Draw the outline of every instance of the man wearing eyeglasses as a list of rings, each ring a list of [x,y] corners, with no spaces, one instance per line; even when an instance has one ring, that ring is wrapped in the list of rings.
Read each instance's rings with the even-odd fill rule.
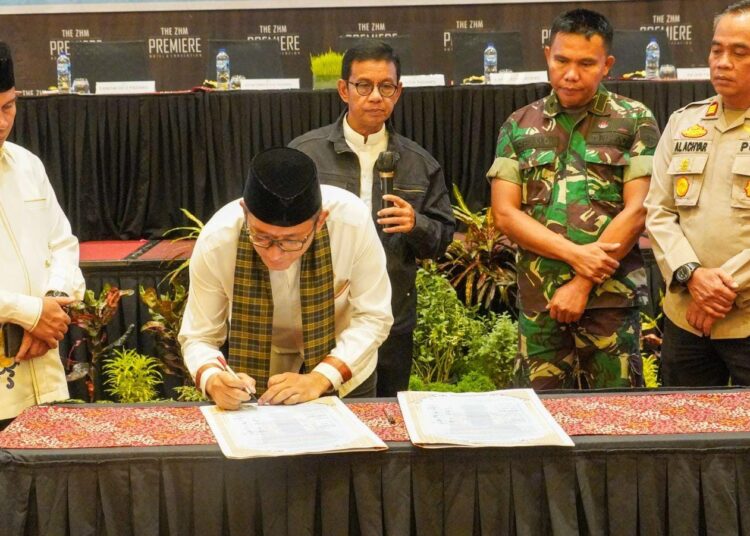
[[[367,40],[347,50],[342,62],[342,78],[338,83],[338,93],[348,107],[335,123],[307,133],[293,140],[289,145],[309,155],[316,163],[321,182],[346,189],[359,196],[371,212],[386,253],[389,277],[393,288],[392,308],[395,320],[388,338],[378,351],[377,384],[378,396],[394,397],[399,390],[407,390],[412,358],[413,334],[416,323],[416,293],[415,282],[418,259],[436,258],[443,254],[452,237],[455,226],[442,168],[431,155],[416,143],[396,133],[388,121],[402,92],[399,58],[388,44],[379,41]],[[379,153],[388,150],[399,154],[394,181],[394,195],[383,195],[375,166]],[[390,206],[382,208],[381,199],[388,201]]]
[[[348,192],[329,186],[320,186],[313,161],[298,150],[277,147],[260,153],[253,159],[242,199],[231,202],[211,217],[199,236],[190,262],[190,292],[179,337],[185,361],[198,386],[222,408],[235,409],[257,392],[260,404],[297,404],[337,391],[340,396],[375,397],[377,348],[387,336],[393,320],[390,307],[391,293],[384,252],[374,225],[361,201]],[[220,349],[228,339],[228,357],[225,361]]]

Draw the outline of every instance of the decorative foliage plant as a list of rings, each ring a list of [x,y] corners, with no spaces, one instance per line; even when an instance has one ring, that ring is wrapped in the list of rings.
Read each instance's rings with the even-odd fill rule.
[[[464,300],[467,305],[479,305],[486,310],[497,310],[499,305],[510,311],[515,311],[516,268],[515,263],[515,248],[511,243],[493,224],[491,212],[487,209],[477,212],[472,212],[462,197],[458,187],[454,184],[453,193],[457,203],[453,208],[454,217],[467,228],[463,239],[456,239],[448,246],[444,258],[439,265],[440,271],[446,274],[452,285],[458,289],[463,286]]]
[[[205,397],[199,389],[194,386],[183,386],[179,387],[175,387],[174,390],[177,394],[177,401],[191,402],[208,401],[208,398]]]
[[[153,334],[156,341],[156,349],[162,370],[166,374],[189,378],[190,376],[184,363],[180,345],[177,338],[181,324],[187,297],[187,291],[178,281],[172,281],[172,293],[161,294],[154,288],[139,287],[139,294],[143,303],[147,306],[152,319],[142,326],[141,331]]]
[[[343,60],[343,54],[334,51],[330,49],[326,52],[318,55],[310,55],[311,70],[313,75],[313,85],[314,89],[318,89],[335,88],[339,77],[340,79]]]
[[[172,228],[166,231],[165,236],[175,233],[179,233],[182,235],[172,240],[176,242],[187,240],[196,240],[205,225],[200,219],[185,208],[179,209],[187,219],[194,223],[194,225],[183,226]],[[171,284],[175,283],[189,266],[190,260],[189,257],[183,261],[174,269],[169,272],[166,277],[167,281]]]
[[[159,370],[159,361],[155,358],[140,354],[132,349],[116,349],[113,356],[103,365],[103,370],[106,377],[105,382],[107,393],[114,396],[118,401],[126,403],[151,401],[157,399],[158,387],[161,382],[161,374]]]
[[[417,276],[417,324],[414,336],[414,354],[412,387],[417,388],[421,385],[438,383],[459,385],[463,379],[465,390],[490,390],[509,386],[512,382],[517,342],[516,325],[508,315],[479,314],[477,306],[467,307],[458,298],[452,285],[434,269],[434,265],[427,265],[429,269],[419,269]]]
[[[71,350],[69,355],[73,355],[75,349],[84,342],[88,348],[88,363],[77,363],[71,358],[67,361],[70,372],[68,376],[70,382],[84,376],[88,376],[87,383],[90,401],[98,399],[97,386],[98,368],[102,360],[114,347],[121,346],[135,327],[131,324],[120,337],[111,343],[108,342],[107,326],[117,313],[120,302],[123,297],[133,295],[133,289],[124,290],[105,284],[98,297],[92,290],[87,290],[82,301],[71,304],[69,308],[69,312],[72,324],[82,329],[83,333],[83,338],[77,341]]]
[[[660,370],[660,360],[662,340],[662,331],[661,326],[663,322],[663,314],[662,310],[663,298],[663,292],[660,295],[658,314],[653,318],[641,311],[641,354],[643,365],[644,385],[649,388],[661,387]]]

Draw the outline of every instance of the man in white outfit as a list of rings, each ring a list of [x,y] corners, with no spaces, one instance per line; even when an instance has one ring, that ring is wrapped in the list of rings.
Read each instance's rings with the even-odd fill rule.
[[[82,297],[85,286],[78,264],[79,256],[78,242],[58,202],[41,161],[26,149],[6,141],[13,127],[16,111],[16,98],[12,56],[8,46],[0,41],[0,264],[2,271],[0,282],[0,322],[3,326],[0,347],[0,430],[25,408],[36,404],[66,399],[69,395],[64,371],[57,347],[67,331],[70,319],[63,307]],[[6,351],[6,346],[12,346],[12,339],[21,341],[17,351]]]

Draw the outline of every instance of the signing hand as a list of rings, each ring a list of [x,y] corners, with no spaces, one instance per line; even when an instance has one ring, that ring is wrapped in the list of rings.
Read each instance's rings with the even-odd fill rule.
[[[713,323],[718,319],[708,313],[698,305],[695,301],[691,300],[686,313],[686,319],[691,326],[702,333],[706,336],[710,335],[711,330]]]
[[[606,279],[614,273],[619,266],[619,262],[608,255],[608,253],[616,250],[620,247],[620,243],[595,242],[590,244],[576,246],[574,253],[568,263],[572,267],[576,274],[599,284],[603,283]]]
[[[70,323],[70,317],[62,307],[70,304],[76,300],[70,297],[44,297],[42,311],[38,322],[34,329],[30,332],[33,336],[41,340],[50,348],[56,348],[59,341],[63,339]]]
[[[319,398],[322,394],[329,390],[332,386],[329,380],[323,375],[313,371],[309,374],[285,373],[274,375],[269,378],[267,391],[259,398],[259,405],[270,404],[296,404]]]
[[[720,268],[706,268],[700,267],[695,270],[687,284],[688,289],[694,301],[707,313],[717,318],[723,318],[731,309],[736,298],[737,285],[729,275]]]
[[[18,352],[15,357],[15,361],[18,362],[31,359],[45,355],[51,348],[45,342],[31,334],[30,332],[24,331],[23,339]]]
[[[387,233],[408,233],[415,227],[415,212],[412,206],[406,201],[395,195],[385,194],[382,199],[393,203],[395,205],[381,210],[377,212],[378,218],[377,223],[385,226],[383,230]]]
[[[577,275],[569,282],[559,287],[546,307],[550,313],[550,317],[562,323],[570,323],[578,321],[585,310],[590,291],[593,287],[593,282]]]
[[[209,377],[206,383],[206,391],[214,402],[222,409],[235,410],[239,408],[242,402],[249,400],[250,396],[246,390],[247,387],[251,392],[255,393],[255,380],[244,373],[240,373],[235,377],[227,372],[220,372]]]

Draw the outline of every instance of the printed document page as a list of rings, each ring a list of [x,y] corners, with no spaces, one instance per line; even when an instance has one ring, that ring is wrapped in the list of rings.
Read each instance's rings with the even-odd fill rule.
[[[214,406],[202,406],[201,409],[225,456],[229,458],[241,458],[298,455],[302,454],[362,450],[387,450],[385,443],[351,412],[339,398],[330,396],[298,405],[260,406],[253,404],[244,405],[237,411],[226,411]]]
[[[513,389],[482,393],[398,392],[398,399],[409,435],[414,445],[433,448],[451,446],[482,447],[505,447],[545,445],[575,446],[572,441],[547,411],[532,389]]]

